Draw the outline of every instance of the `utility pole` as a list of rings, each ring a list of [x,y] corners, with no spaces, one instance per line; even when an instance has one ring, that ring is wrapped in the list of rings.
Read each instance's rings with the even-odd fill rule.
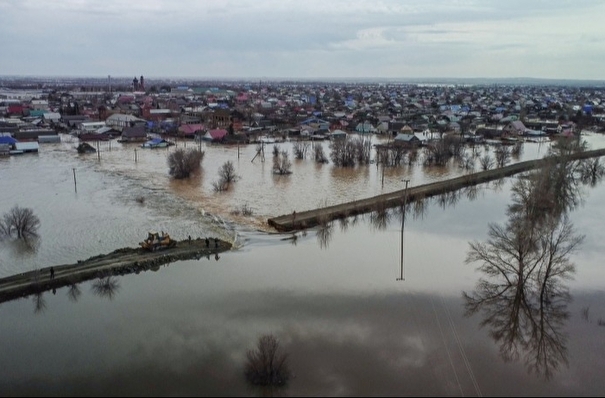
[[[408,178],[403,181],[405,182],[404,201],[402,212],[401,236],[401,242],[400,265],[400,277],[395,280],[399,281],[405,281],[404,270],[404,234],[405,216],[407,208],[408,185],[410,181]]]

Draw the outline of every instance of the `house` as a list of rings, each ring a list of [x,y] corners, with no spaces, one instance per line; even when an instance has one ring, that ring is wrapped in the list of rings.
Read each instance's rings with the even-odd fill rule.
[[[140,122],[144,123],[145,121],[136,117],[132,115],[126,114],[116,113],[111,115],[107,118],[105,122],[107,126],[112,127],[120,131],[127,127],[132,127]]]
[[[7,113],[10,117],[12,115],[16,115],[20,116],[24,115],[27,108],[24,105],[20,104],[10,104],[7,108]]]
[[[536,130],[526,130],[525,134],[526,140],[526,142],[547,142],[550,140],[547,135],[544,131]]]
[[[20,141],[31,141],[38,140],[40,136],[46,136],[57,135],[57,132],[53,129],[46,129],[36,128],[34,129],[20,130],[14,133],[13,134],[14,138]]]
[[[6,150],[6,153],[0,153],[1,154],[8,154],[8,153],[15,145],[18,141],[9,135],[0,135],[0,147],[1,147]]]
[[[509,123],[505,125],[503,129],[503,133],[509,135],[521,136],[525,134],[525,132],[527,129],[525,125],[520,120],[516,120]]]
[[[394,138],[394,143],[395,145],[399,145],[411,148],[420,146],[421,142],[421,140],[415,135],[413,134],[401,133]]]
[[[151,109],[145,106],[142,111],[142,115],[145,119],[153,121],[159,121],[166,120],[172,117],[173,111],[169,109]]]
[[[138,126],[134,127],[124,127],[122,131],[122,136],[121,134],[120,142],[142,142],[147,140],[147,134],[144,127]]]
[[[47,100],[36,99],[32,99],[30,104],[30,108],[34,110],[39,110],[46,111],[49,109],[49,105]]]
[[[344,140],[346,139],[348,134],[345,131],[337,129],[329,133],[329,138],[333,140]]]
[[[221,109],[217,109],[212,112],[207,113],[206,116],[205,121],[207,125],[216,129],[226,128],[231,122],[230,112],[226,110]]]
[[[100,121],[102,122],[81,122],[79,125],[80,129],[86,132],[93,132],[101,128],[106,127],[106,126],[105,122]]]
[[[373,126],[370,122],[366,121],[362,123],[358,123],[355,129],[357,132],[362,133],[374,133],[376,130],[374,126]]]
[[[224,140],[228,133],[227,130],[223,129],[213,129],[215,130],[210,130],[203,135],[202,139],[206,141],[215,142],[220,142]]]
[[[15,143],[15,150],[20,153],[37,153],[39,150],[39,146],[38,142],[33,141],[31,142],[19,142]]]
[[[205,131],[206,127],[202,124],[183,124],[178,128],[178,132],[180,136],[187,137],[191,137],[191,138],[197,135],[201,135],[201,133]]]
[[[61,120],[61,114],[57,112],[47,112],[43,114],[43,117],[44,121],[48,122],[57,123]]]

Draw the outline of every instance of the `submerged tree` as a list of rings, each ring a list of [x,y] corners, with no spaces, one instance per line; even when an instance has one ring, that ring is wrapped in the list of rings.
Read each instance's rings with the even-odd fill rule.
[[[169,168],[169,175],[176,179],[182,179],[187,178],[194,172],[200,169],[201,163],[203,159],[205,152],[197,149],[187,149],[178,148],[169,154],[167,160]]]
[[[235,171],[235,168],[232,161],[228,161],[223,164],[219,170],[218,175],[219,173],[219,178],[226,183],[229,184],[236,181],[239,178]]]
[[[324,146],[320,143],[313,143],[312,146],[313,154],[315,162],[318,163],[324,164],[329,162],[328,158],[326,156],[323,147]]]
[[[342,167],[353,167],[358,164],[369,164],[371,157],[371,140],[365,137],[359,137],[352,139],[335,139],[330,142],[330,158],[335,166]]]
[[[310,146],[309,142],[297,141],[293,143],[293,149],[294,155],[296,159],[305,159],[309,150]]]
[[[37,236],[37,231],[40,225],[40,221],[31,208],[23,208],[16,205],[9,212],[5,213],[0,221],[0,235],[10,236],[14,233],[16,233],[18,239],[23,239],[27,240],[28,238]]]
[[[215,192],[220,192],[228,190],[231,184],[239,179],[239,176],[236,174],[234,164],[230,161],[226,161],[221,167],[218,172],[219,180],[213,183],[213,188]]]
[[[292,164],[289,158],[289,153],[285,150],[279,153],[278,155],[273,157],[273,173],[276,174],[283,175],[292,174],[291,170]]]

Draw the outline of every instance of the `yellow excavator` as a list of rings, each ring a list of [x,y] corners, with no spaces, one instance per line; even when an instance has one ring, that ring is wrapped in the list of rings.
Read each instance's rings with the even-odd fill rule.
[[[147,238],[142,242],[139,243],[142,248],[149,251],[155,251],[173,247],[177,245],[177,241],[170,238],[169,234],[162,232],[161,234],[154,231],[150,231]]]

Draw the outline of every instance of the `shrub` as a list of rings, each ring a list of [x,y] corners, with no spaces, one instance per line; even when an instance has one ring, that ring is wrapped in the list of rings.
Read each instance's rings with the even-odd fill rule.
[[[181,179],[188,178],[190,174],[196,171],[200,168],[205,152],[197,149],[187,149],[179,148],[169,154],[167,161],[169,168],[169,174],[176,179]]]
[[[238,180],[239,178],[235,172],[235,168],[232,162],[228,161],[223,164],[219,170],[219,177],[224,183],[229,184]]]

